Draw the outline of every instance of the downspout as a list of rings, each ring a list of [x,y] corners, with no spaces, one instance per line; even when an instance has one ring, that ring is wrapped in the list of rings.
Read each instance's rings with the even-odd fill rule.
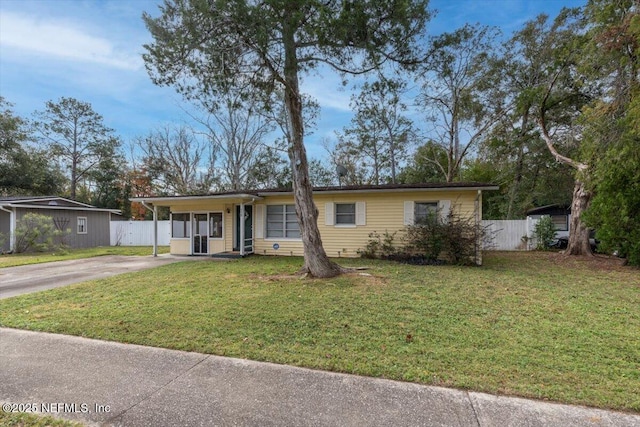
[[[154,205],[153,207],[149,206],[146,202],[142,201],[141,200],[141,204],[147,209],[153,212],[154,231],[153,234],[153,257],[157,257],[158,255],[158,240],[157,236],[158,232],[157,211],[157,207]]]
[[[16,220],[16,216],[15,207],[11,210],[5,208],[4,206],[0,205],[0,210],[9,213],[10,217],[9,236],[9,252],[12,253],[15,248],[15,236]]]

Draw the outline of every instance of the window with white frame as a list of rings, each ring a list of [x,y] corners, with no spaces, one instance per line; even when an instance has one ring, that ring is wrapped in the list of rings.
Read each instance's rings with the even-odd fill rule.
[[[325,225],[330,226],[339,226],[349,227],[366,225],[366,202],[362,201],[352,203],[339,203],[329,202],[325,203]]]
[[[424,222],[429,218],[435,218],[438,212],[438,202],[414,202],[414,221],[416,224]]]
[[[222,212],[214,212],[209,214],[209,238],[223,238],[223,216]]]
[[[172,231],[172,238],[186,238],[190,237],[190,213],[172,213],[171,217]]]
[[[413,225],[421,222],[433,215],[441,221],[446,223],[449,218],[451,207],[451,200],[427,201],[414,201],[408,200],[404,202],[404,225]]]
[[[335,203],[335,225],[356,225],[356,203]]]
[[[87,234],[87,217],[77,217],[77,234]]]
[[[267,217],[266,238],[299,238],[301,237],[294,204],[289,205],[267,205]]]

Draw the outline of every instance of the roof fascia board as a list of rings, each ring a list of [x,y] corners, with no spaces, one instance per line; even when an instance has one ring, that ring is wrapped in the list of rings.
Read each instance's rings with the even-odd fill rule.
[[[318,191],[314,189],[313,194],[327,194],[331,195],[340,194],[363,193],[380,193],[391,192],[395,193],[400,192],[431,192],[454,191],[458,190],[465,191],[490,190],[498,190],[499,186],[491,186],[487,187],[445,187],[423,188],[405,188],[383,189],[360,189],[338,190]],[[271,192],[257,193],[263,197],[272,196],[292,195],[294,193],[290,191],[288,192]]]
[[[7,201],[11,204],[17,205],[21,205],[26,203],[43,202],[59,200],[67,202],[72,204],[89,208],[95,208],[94,206],[80,202],[65,198],[57,196],[51,197],[33,198],[29,198]],[[5,202],[0,202],[1,203],[7,203]]]
[[[264,198],[259,195],[243,193],[238,193],[236,194],[213,195],[201,196],[189,196],[185,197],[181,196],[170,197],[144,198],[131,198],[130,201],[135,202],[146,202],[156,204],[164,202],[187,201],[192,201],[214,199],[238,199],[261,200]]]
[[[1,206],[8,207],[16,208],[37,209],[63,210],[83,211],[102,212],[109,212],[117,214],[121,214],[121,210],[114,209],[98,208],[87,205],[89,207],[80,207],[60,206],[38,205],[33,205],[15,204],[11,203],[7,204],[3,203],[0,203]]]

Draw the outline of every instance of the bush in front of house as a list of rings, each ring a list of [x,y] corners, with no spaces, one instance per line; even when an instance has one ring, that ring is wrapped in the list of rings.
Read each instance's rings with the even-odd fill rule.
[[[57,229],[51,217],[34,213],[27,213],[21,219],[17,221],[15,232],[15,252],[19,253],[30,252],[34,252],[57,251],[65,248],[63,241],[64,236],[67,232]]]
[[[369,240],[364,249],[359,249],[357,252],[364,258],[374,259],[377,258],[388,258],[397,254],[398,250],[394,244],[395,237],[398,232],[390,233],[386,229],[382,236],[376,230],[368,234]]]
[[[369,235],[369,240],[364,250],[358,251],[363,257],[388,259],[410,264],[429,265],[454,264],[459,265],[474,265],[479,242],[486,238],[487,230],[479,225],[475,224],[473,218],[461,216],[453,207],[444,219],[437,211],[415,224],[406,226],[403,231],[402,243],[398,246],[394,242],[396,233],[390,234],[386,232],[383,238],[375,231]]]
[[[556,232],[555,227],[552,220],[550,216],[546,215],[541,217],[535,225],[534,231],[534,235],[536,242],[536,249],[541,250],[548,250],[551,246],[555,239]]]

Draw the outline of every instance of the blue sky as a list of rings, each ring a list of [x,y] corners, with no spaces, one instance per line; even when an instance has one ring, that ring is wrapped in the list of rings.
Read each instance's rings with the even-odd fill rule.
[[[13,104],[16,114],[27,117],[37,110],[43,110],[46,101],[68,96],[91,103],[95,111],[104,117],[106,125],[114,129],[125,143],[167,123],[180,123],[190,120],[183,110],[188,107],[171,87],[155,87],[148,77],[141,58],[143,44],[152,41],[141,19],[143,10],[157,16],[158,0],[0,0],[0,95]],[[432,0],[431,7],[439,11],[429,25],[431,35],[453,30],[468,22],[499,27],[507,37],[525,22],[544,12],[554,17],[563,6],[583,6],[587,0]],[[306,140],[310,157],[322,157],[326,154],[320,143],[323,137],[334,138],[334,132],[348,125],[352,114],[349,108],[350,92],[341,88],[339,77],[331,72],[321,76],[311,76],[304,79],[302,89],[316,98],[322,108],[317,130]]]

